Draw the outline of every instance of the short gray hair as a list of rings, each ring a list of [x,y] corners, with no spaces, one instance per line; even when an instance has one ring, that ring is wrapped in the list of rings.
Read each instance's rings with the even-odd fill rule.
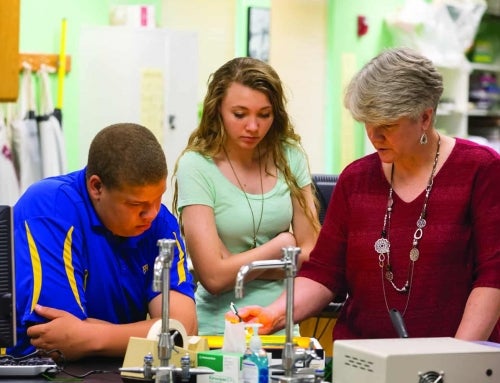
[[[394,48],[386,50],[367,63],[353,78],[347,87],[344,99],[344,105],[351,113],[355,120],[365,123],[381,124],[396,120],[402,117],[406,117],[416,120],[426,108],[432,108],[436,111],[439,100],[443,92],[443,79],[430,60],[410,48]]]

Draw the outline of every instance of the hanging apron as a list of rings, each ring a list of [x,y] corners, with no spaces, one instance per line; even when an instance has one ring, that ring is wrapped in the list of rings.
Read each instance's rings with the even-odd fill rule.
[[[61,125],[58,119],[55,115],[52,97],[50,90],[49,69],[47,66],[42,64],[38,72],[40,88],[40,107],[38,119],[38,128],[39,132],[42,166],[42,176],[45,177],[60,175],[66,172],[66,158],[65,143]]]
[[[40,146],[38,132],[38,128],[35,113],[35,101],[33,89],[31,68],[25,67],[21,73],[21,83],[18,102],[17,116],[11,121],[12,139],[12,148],[14,152],[15,163],[20,182],[21,194],[33,183],[42,178],[42,170],[40,152]]]

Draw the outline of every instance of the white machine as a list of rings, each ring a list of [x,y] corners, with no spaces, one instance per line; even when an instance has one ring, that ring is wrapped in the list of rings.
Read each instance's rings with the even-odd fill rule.
[[[488,383],[500,383],[500,344],[471,342],[446,337],[441,338],[409,338],[379,339],[336,340],[333,344],[333,360],[332,383]]]

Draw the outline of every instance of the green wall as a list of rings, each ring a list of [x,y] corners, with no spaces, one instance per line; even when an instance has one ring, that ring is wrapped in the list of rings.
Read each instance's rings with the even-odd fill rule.
[[[327,114],[327,120],[325,124],[327,133],[325,141],[326,169],[330,172],[338,173],[351,161],[365,154],[365,134],[363,125],[355,123],[354,146],[349,160],[342,159],[341,153],[344,149],[341,140],[341,118],[343,89],[341,89],[342,80],[341,75],[342,71],[341,60],[343,55],[352,54],[356,63],[356,70],[360,69],[363,65],[382,50],[393,45],[392,40],[384,22],[385,16],[397,10],[406,1],[402,0],[386,0],[382,1],[364,0],[347,1],[343,0],[329,0],[328,21],[329,28],[328,35],[327,83],[332,85],[327,87],[326,104],[331,106]],[[357,36],[357,16],[365,16],[369,31],[362,37]]]
[[[404,4],[404,0],[386,0],[382,1],[364,0],[328,0],[328,40],[327,79],[328,87],[325,104],[327,109],[325,125],[326,135],[325,146],[326,160],[325,169],[330,172],[339,172],[349,162],[342,158],[341,126],[342,90],[340,86],[341,80],[341,56],[347,54],[353,54],[358,69],[372,57],[384,48],[391,45],[391,40],[383,22],[385,15],[396,10],[398,6]],[[21,0],[20,52],[25,53],[31,52],[42,53],[59,53],[61,20],[67,18],[66,53],[72,56],[71,72],[66,76],[64,85],[63,128],[66,140],[69,171],[78,168],[78,94],[77,83],[79,64],[75,57],[77,53],[79,30],[82,25],[107,25],[109,21],[109,10],[111,5],[139,3],[137,0]],[[237,22],[235,55],[244,55],[246,51],[247,27],[247,7],[252,6],[271,6],[272,0],[237,0]],[[354,147],[351,151],[353,160],[365,153],[364,128],[357,123],[354,134]],[[368,33],[359,39],[356,34],[358,15],[364,15],[369,25]],[[155,5],[157,20],[161,12],[162,0],[141,0],[140,3]],[[54,102],[56,101],[57,75],[52,78],[54,84],[53,89]]]

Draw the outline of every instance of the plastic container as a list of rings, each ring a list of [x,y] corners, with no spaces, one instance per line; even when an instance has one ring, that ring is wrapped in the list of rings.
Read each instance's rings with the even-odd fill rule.
[[[249,341],[249,344],[243,356],[242,369],[243,383],[269,383],[269,363],[267,353],[262,347],[262,341],[258,334],[258,328],[262,325],[256,323],[254,324],[249,324],[248,327],[252,327],[253,333]]]

